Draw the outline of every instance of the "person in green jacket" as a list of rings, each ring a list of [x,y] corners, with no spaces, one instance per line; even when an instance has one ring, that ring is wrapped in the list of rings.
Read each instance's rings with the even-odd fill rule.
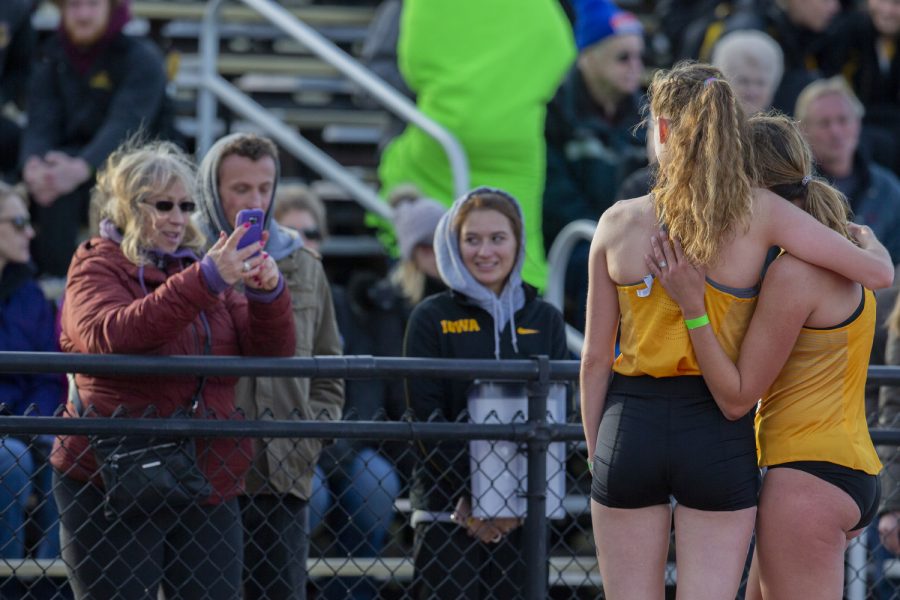
[[[506,190],[518,199],[523,210],[528,241],[523,277],[527,282],[540,288],[546,283],[546,260],[541,228],[541,208],[546,166],[546,148],[543,134],[546,107],[575,57],[574,35],[560,3],[543,0],[455,0],[451,3],[432,0],[405,0],[403,9],[398,47],[399,70],[416,97],[419,109],[453,133],[465,149],[470,167],[470,186],[488,185]],[[417,127],[410,126],[386,148],[378,171],[384,195],[401,183],[415,183],[425,195],[450,206],[455,196],[448,159],[439,144]]]

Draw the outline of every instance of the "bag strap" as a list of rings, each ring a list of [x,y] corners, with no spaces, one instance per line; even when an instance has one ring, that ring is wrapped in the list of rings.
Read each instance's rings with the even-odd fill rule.
[[[75,379],[74,373],[68,373],[66,374],[68,381],[68,402],[74,406],[77,416],[82,417],[84,414],[84,406],[79,394]]]
[[[193,417],[202,401],[202,392],[204,388],[207,376],[203,375],[198,378],[198,386],[192,397],[191,406],[189,416]],[[203,346],[203,355],[211,355],[211,329],[205,313],[202,310],[199,315],[204,329],[205,339]]]

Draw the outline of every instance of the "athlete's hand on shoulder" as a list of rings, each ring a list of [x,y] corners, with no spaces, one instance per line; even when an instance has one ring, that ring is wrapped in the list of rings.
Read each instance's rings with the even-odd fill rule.
[[[704,294],[705,290],[705,270],[694,266],[684,255],[679,240],[674,239],[670,242],[666,233],[661,231],[651,237],[652,254],[645,255],[645,262],[652,275],[659,281],[672,299],[679,304],[685,317],[691,318],[705,314]]]

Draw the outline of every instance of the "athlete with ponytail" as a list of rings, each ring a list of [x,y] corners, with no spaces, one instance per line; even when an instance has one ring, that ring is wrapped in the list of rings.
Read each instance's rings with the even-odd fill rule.
[[[887,287],[894,276],[889,255],[865,227],[857,235],[860,247],[770,191],[754,187],[754,158],[746,123],[731,88],[717,69],[704,64],[682,63],[656,74],[648,92],[660,167],[657,183],[650,195],[617,203],[602,215],[592,243],[586,333],[581,372],[582,416],[593,472],[591,511],[605,598],[658,599],[664,596],[665,567],[672,519],[671,497],[678,503],[674,511],[678,597],[695,600],[733,598],[737,592],[754,525],[759,483],[751,407],[718,405],[704,382],[688,332],[701,327],[716,333],[726,356],[735,360],[756,305],[759,276],[770,246],[778,246],[795,256],[857,280],[869,288]],[[644,258],[652,253],[651,240],[662,227],[682,242],[684,260],[706,268],[705,312],[686,322],[678,305],[649,273]],[[659,257],[656,270],[669,268],[668,261]],[[613,355],[618,330],[621,354]]]
[[[762,398],[755,416],[759,467],[768,467],[760,496],[753,574],[746,598],[840,598],[843,590],[843,562],[847,541],[858,535],[877,513],[879,497],[878,473],[882,467],[870,438],[865,415],[865,384],[875,325],[875,294],[850,279],[785,253],[776,259],[766,273],[759,300],[736,362],[725,352],[708,325],[689,330],[692,343],[707,386],[724,412],[738,414],[751,411]],[[848,205],[842,194],[811,174],[812,156],[795,123],[782,116],[758,116],[750,120],[761,184],[797,205],[834,231],[848,237]],[[685,320],[704,314],[704,273],[686,260],[677,242],[654,244],[655,258],[647,257],[647,266],[681,307]]]

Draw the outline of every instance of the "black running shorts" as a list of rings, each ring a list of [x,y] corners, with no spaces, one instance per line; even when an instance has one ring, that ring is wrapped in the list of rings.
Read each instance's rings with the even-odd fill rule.
[[[664,378],[616,376],[611,381],[599,430],[593,465],[592,498],[602,505],[617,508],[638,508],[669,503],[671,495],[682,506],[704,511],[732,511],[757,506],[760,478],[756,454],[752,412],[735,422],[726,419],[717,406],[702,378],[698,376]]]

